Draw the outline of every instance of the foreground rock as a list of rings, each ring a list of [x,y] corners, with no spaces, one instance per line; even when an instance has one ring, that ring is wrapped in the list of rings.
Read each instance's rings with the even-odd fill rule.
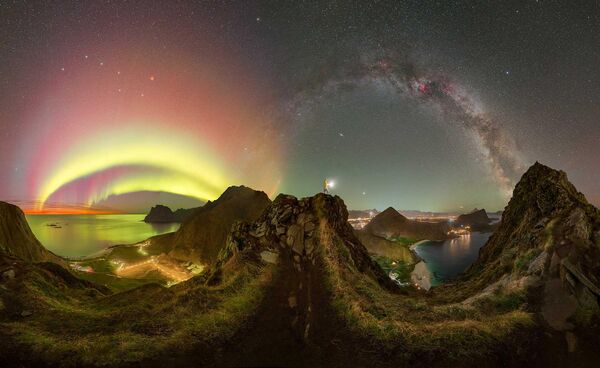
[[[467,282],[461,286],[484,291],[466,300],[466,304],[476,303],[481,298],[502,293],[526,296],[528,302],[551,329],[564,334],[563,349],[572,352],[580,346],[583,338],[587,343],[600,344],[597,333],[600,329],[597,318],[600,313],[600,211],[588,203],[584,196],[569,182],[564,172],[555,170],[536,162],[524,175],[516,187],[497,230],[480,250],[480,256],[467,273]]]

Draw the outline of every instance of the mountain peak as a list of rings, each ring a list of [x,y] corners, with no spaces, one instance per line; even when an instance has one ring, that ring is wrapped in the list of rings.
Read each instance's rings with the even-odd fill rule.
[[[538,208],[542,215],[550,215],[554,210],[576,205],[589,205],[584,196],[579,192],[568,179],[564,171],[553,169],[536,161],[524,174],[514,189],[513,196],[510,201],[507,209],[512,208],[516,211],[524,205],[532,205]],[[505,213],[505,215],[510,215],[510,213]]]
[[[401,220],[406,220],[406,217],[399,212],[394,208],[393,207],[389,207],[383,211],[376,216],[375,218],[379,217],[382,218],[395,218]]]
[[[507,280],[535,279],[542,280],[552,280],[561,279],[566,288],[571,288],[582,305],[590,304],[597,308],[597,302],[591,302],[600,295],[600,211],[588,203],[584,196],[568,181],[567,176],[563,171],[553,169],[536,162],[527,171],[516,186],[511,199],[503,214],[499,227],[480,251],[480,257],[467,273],[478,276],[481,282],[486,284],[499,278]]]
[[[265,192],[255,190],[249,187],[242,185],[237,186],[229,186],[221,195],[217,200],[224,199],[229,199],[237,196],[256,195],[260,193],[264,194],[266,196]]]

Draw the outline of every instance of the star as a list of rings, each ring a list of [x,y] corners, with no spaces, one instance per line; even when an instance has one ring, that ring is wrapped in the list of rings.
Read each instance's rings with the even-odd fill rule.
[[[100,62],[99,65],[102,66],[105,64],[102,62]]]
[[[155,79],[156,78],[152,75],[149,77],[150,81],[154,81]]]

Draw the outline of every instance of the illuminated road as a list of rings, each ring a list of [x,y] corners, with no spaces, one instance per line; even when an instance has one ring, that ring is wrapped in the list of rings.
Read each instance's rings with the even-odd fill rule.
[[[137,272],[141,272],[145,268],[158,271],[166,277],[176,282],[182,282],[192,277],[193,275],[177,266],[163,262],[153,257],[145,261],[129,265],[121,264],[119,268],[115,271],[117,275],[125,277],[135,277]]]

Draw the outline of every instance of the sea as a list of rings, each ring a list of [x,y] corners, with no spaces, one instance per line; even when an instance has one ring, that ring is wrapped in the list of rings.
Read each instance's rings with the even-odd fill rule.
[[[112,245],[135,243],[156,235],[176,231],[179,227],[178,223],[158,224],[150,224],[143,222],[145,214],[119,214],[115,215],[26,215],[27,220],[32,230],[40,242],[48,249],[58,255],[73,258],[88,256],[99,252]]]
[[[474,232],[472,233],[444,241],[427,241],[419,243],[414,249],[417,254],[424,262],[431,276],[430,280],[432,287],[454,279],[462,273],[477,259],[480,249],[487,241],[492,233],[484,233]]]

